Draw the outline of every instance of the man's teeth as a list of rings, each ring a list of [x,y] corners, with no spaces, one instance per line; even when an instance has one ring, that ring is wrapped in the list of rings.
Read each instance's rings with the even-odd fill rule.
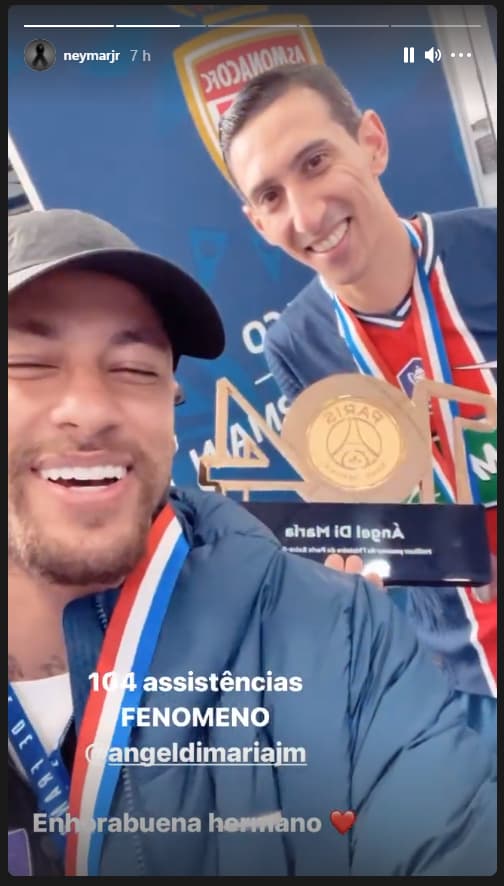
[[[329,237],[323,240],[312,243],[310,247],[312,251],[319,253],[326,252],[336,247],[343,238],[348,228],[348,220],[346,219],[338,224]]]
[[[82,481],[119,480],[126,476],[127,470],[124,466],[105,465],[107,466],[80,467],[71,467],[53,468],[40,471],[40,476],[44,479],[56,482],[60,480],[73,481],[71,480]]]

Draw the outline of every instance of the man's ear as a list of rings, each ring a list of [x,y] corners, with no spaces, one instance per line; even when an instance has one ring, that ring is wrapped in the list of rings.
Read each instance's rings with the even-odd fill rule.
[[[357,137],[359,144],[368,156],[370,169],[372,174],[379,177],[384,173],[388,165],[389,155],[389,148],[387,135],[385,127],[378,114],[372,110],[368,110],[363,113],[359,127]]]
[[[242,210],[244,214],[255,229],[270,245],[275,245],[266,235],[264,230],[264,226],[260,216],[247,202],[242,205]]]

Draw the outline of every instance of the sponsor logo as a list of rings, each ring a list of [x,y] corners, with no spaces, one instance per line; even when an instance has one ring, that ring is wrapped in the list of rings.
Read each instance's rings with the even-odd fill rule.
[[[425,375],[421,360],[418,356],[414,358],[410,359],[403,369],[398,373],[397,378],[400,385],[408,397],[411,397],[415,385],[423,379]]]

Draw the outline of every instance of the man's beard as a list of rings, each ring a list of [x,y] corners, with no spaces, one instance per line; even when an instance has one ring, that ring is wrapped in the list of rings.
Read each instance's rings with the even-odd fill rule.
[[[8,540],[9,556],[14,564],[48,582],[56,585],[94,590],[117,586],[133,569],[144,554],[153,516],[162,499],[159,474],[143,454],[135,457],[135,468],[140,490],[129,525],[112,538],[106,547],[101,540],[101,527],[107,536],[109,527],[113,522],[113,517],[103,518],[100,514],[92,515],[75,528],[75,541],[70,541],[51,533],[50,527],[32,516],[23,490],[22,477],[27,460],[24,453],[9,466],[9,501]]]

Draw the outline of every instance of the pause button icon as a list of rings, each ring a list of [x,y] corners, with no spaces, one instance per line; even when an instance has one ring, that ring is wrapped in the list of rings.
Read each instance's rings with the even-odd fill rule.
[[[403,60],[405,64],[410,63],[414,63],[414,47],[404,47],[403,52]]]

